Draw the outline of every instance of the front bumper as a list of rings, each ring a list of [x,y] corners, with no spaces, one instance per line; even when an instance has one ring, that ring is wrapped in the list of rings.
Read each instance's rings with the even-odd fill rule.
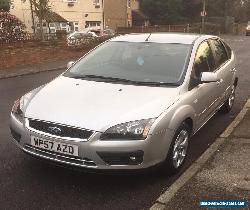
[[[165,160],[173,135],[173,131],[167,130],[163,132],[159,132],[155,135],[149,135],[146,140],[138,140],[128,141],[124,140],[110,141],[106,141],[100,140],[101,132],[96,132],[87,140],[80,141],[68,140],[58,137],[57,138],[37,132],[28,129],[24,123],[20,123],[11,113],[10,123],[10,127],[12,135],[15,140],[15,142],[24,152],[37,157],[61,164],[84,168],[106,170],[122,170],[145,169],[157,165]],[[78,157],[61,154],[51,151],[42,149],[31,145],[31,136],[53,141],[75,145],[79,147],[79,153]]]

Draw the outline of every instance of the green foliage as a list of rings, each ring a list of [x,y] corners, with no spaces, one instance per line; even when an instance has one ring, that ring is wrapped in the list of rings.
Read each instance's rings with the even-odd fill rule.
[[[150,19],[151,24],[155,25],[156,24],[173,24],[181,22],[199,22],[201,18],[200,13],[202,10],[203,0],[141,0],[141,9]],[[206,4],[206,9],[208,17],[221,17],[230,16],[235,17],[235,22],[245,22],[249,19],[250,21],[250,0],[205,0]]]
[[[59,39],[66,38],[67,34],[66,30],[58,30],[57,29],[56,34],[57,39]]]
[[[218,35],[224,30],[221,25],[222,24],[217,24],[209,22],[205,22],[205,29],[204,33],[209,34]],[[190,32],[195,33],[199,33],[201,32],[201,28],[202,28],[200,21],[199,23],[195,23],[191,25],[190,30]]]
[[[51,7],[49,5],[49,0],[30,0],[31,4],[33,5],[34,11],[36,15],[39,19],[45,20],[46,16],[48,15],[51,10]]]
[[[148,16],[153,24],[165,24],[178,21],[181,19],[180,15],[182,8],[182,1],[184,0],[142,0],[141,3],[141,8],[144,13]]]
[[[29,0],[32,7],[36,16],[38,17],[40,26],[40,36],[42,41],[44,41],[45,38],[44,37],[43,27],[43,23],[46,18],[46,16],[50,14],[51,8],[49,4],[49,0]]]
[[[10,43],[16,41],[22,41],[27,39],[28,37],[26,33],[25,32],[25,26],[16,16],[12,15],[8,12],[6,12],[2,10],[0,10],[0,43]]]
[[[202,0],[183,0],[182,14],[181,12],[180,16],[181,15],[189,22],[198,22],[200,19],[200,14],[202,6]]]
[[[48,15],[49,15],[51,11],[51,7],[49,3],[51,1],[49,0],[20,0],[24,2],[29,1],[31,9],[35,14],[38,18],[40,26],[40,29],[39,29],[41,40],[44,41],[44,33],[42,28],[43,22]]]
[[[0,10],[4,11],[9,12],[11,4],[11,0],[0,0]]]

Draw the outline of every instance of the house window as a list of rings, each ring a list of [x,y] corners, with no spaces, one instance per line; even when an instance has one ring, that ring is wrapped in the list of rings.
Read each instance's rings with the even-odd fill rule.
[[[56,33],[56,27],[55,23],[49,23],[49,32],[52,33]]]
[[[53,27],[51,28],[55,27],[55,23],[49,23],[49,26],[50,28]]]
[[[69,22],[70,31],[79,31],[79,22]]]
[[[78,22],[74,22],[74,31],[79,31],[79,23]]]
[[[69,31],[68,30],[68,24],[64,22],[65,23],[60,23],[61,30]]]
[[[130,27],[131,27],[131,23],[129,19],[128,22],[127,26]]]
[[[56,33],[56,29],[54,28],[50,28],[50,33]]]
[[[96,6],[94,7],[98,9],[99,7],[100,9],[100,0],[93,0],[93,4]]]
[[[129,8],[131,8],[131,0],[127,0],[128,9]]]
[[[101,25],[101,21],[86,21],[85,29],[86,28],[90,28],[94,27],[99,28]]]

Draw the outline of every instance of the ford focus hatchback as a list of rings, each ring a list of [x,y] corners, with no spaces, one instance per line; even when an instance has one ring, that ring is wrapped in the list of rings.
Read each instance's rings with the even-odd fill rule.
[[[124,169],[128,170],[148,168],[160,164],[169,172],[177,172],[183,164],[189,151],[189,139],[219,110],[229,112],[233,106],[238,78],[236,74],[234,53],[226,43],[218,37],[214,36],[200,35],[156,33],[157,34],[134,34],[116,37],[102,44],[75,62],[69,64],[67,71],[62,74],[51,82],[26,94],[15,102],[11,112],[10,125],[11,132],[16,143],[24,152],[37,157],[59,163],[78,167],[94,169]]]

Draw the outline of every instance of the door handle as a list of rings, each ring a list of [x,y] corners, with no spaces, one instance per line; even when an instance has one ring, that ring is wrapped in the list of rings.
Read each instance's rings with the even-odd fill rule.
[[[216,82],[218,86],[219,85],[223,82],[223,79],[220,79]]]
[[[233,74],[234,73],[236,72],[236,68],[234,68],[230,70]]]

